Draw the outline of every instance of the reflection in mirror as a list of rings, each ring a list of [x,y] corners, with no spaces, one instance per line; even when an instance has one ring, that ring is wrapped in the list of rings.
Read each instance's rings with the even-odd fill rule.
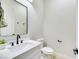
[[[1,1],[0,3],[0,28],[6,27],[7,25],[4,19],[4,11],[1,5]]]
[[[6,20],[5,20],[8,24],[8,26],[3,28],[0,28],[0,35],[3,36],[17,34],[27,34],[28,28],[28,11],[27,7],[26,7],[19,3],[14,0],[2,0],[2,5],[4,12],[4,16]]]

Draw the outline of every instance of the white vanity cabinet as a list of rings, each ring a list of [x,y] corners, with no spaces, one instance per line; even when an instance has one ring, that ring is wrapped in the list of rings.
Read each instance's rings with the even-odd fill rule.
[[[42,44],[43,43],[32,40],[26,40],[25,42],[19,45],[13,46],[7,49],[2,53],[0,55],[0,59],[40,59],[41,53],[40,48],[41,50]]]
[[[40,59],[41,53],[40,48],[41,50],[42,44],[43,43],[32,40],[25,40],[24,43],[18,45],[12,46],[7,49],[6,49],[1,53],[0,54],[0,59]]]
[[[22,54],[18,56],[17,56],[14,58],[12,59],[40,59],[41,54],[40,47],[41,49],[41,45],[39,46],[38,46],[30,50],[29,51]]]

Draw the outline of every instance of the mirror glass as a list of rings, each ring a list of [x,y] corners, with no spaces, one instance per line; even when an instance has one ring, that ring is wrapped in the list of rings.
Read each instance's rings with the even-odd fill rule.
[[[6,22],[8,26],[3,28],[0,28],[0,35],[3,36],[10,35],[23,34],[27,34],[28,32],[28,11],[27,7],[26,7],[14,0],[2,0],[1,3],[1,5],[4,11],[4,15],[5,21]]]

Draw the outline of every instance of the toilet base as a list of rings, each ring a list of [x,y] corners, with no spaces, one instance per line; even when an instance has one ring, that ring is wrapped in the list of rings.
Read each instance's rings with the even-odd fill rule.
[[[41,57],[41,59],[53,59],[53,55],[48,55],[42,54]]]

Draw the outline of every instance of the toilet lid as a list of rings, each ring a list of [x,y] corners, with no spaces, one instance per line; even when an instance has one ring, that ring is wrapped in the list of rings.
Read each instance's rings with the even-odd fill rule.
[[[48,47],[45,47],[41,49],[42,52],[46,54],[51,54],[55,51],[53,49]]]

